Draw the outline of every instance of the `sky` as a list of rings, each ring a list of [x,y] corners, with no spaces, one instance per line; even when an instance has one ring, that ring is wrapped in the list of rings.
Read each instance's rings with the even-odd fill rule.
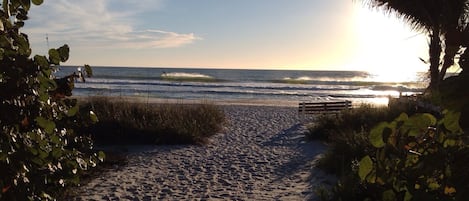
[[[185,0],[45,0],[41,6],[32,7],[24,31],[28,34],[34,54],[46,54],[48,48],[57,48],[66,43],[71,47],[70,58],[64,65],[118,66],[135,67],[184,67],[207,68],[317,70],[360,70],[399,73],[405,71],[424,71],[429,68],[419,58],[428,59],[428,42],[425,33],[411,30],[403,21],[379,11],[371,9],[358,0]]]

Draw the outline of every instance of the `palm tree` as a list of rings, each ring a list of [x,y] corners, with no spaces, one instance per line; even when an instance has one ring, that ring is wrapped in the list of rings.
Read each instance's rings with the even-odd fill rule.
[[[447,68],[454,64],[454,58],[457,53],[464,44],[463,41],[469,36],[462,30],[467,29],[469,16],[469,0],[363,0],[372,7],[377,8],[382,8],[389,13],[395,13],[406,21],[413,29],[423,31],[428,34],[430,40],[429,45],[429,49],[430,65],[429,69],[430,75],[430,82],[429,87],[430,91],[434,91],[438,90],[440,81],[444,79]],[[445,55],[441,69],[440,68],[442,49],[443,46]]]

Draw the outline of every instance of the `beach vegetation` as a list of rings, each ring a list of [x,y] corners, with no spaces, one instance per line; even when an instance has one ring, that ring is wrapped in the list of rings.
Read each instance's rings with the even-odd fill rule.
[[[43,0],[4,0],[0,5],[0,124],[0,200],[53,200],[66,187],[78,184],[80,173],[95,166],[104,159],[104,153],[92,150],[93,143],[87,134],[78,134],[76,128],[93,123],[96,119],[93,112],[80,110],[76,100],[69,98],[77,73],[63,78],[55,78],[53,73],[61,62],[65,62],[69,57],[69,48],[67,44],[59,48],[50,49],[47,56],[36,55],[31,57],[32,52],[27,35],[21,31],[28,17],[28,12],[32,5],[41,5]]]
[[[329,144],[329,148],[318,164],[319,168],[338,177],[338,182],[332,189],[328,200],[412,200],[457,200],[468,195],[463,189],[469,188],[467,169],[469,165],[464,163],[469,153],[468,138],[464,131],[467,130],[467,126],[462,126],[461,113],[456,110],[435,111],[435,107],[426,106],[417,98],[403,98],[391,100],[388,108],[377,108],[366,105],[347,111],[337,117],[333,116],[325,116],[319,117],[317,123],[310,126],[310,137],[318,137]]]
[[[309,132],[306,134],[309,139],[316,140],[314,139],[329,141],[334,141],[329,139],[335,137],[334,133],[341,132],[346,132],[350,131],[355,132],[359,132],[368,130],[379,122],[389,120],[398,115],[399,113],[404,112],[414,113],[418,110],[414,110],[415,102],[407,101],[402,104],[393,102],[391,107],[378,107],[368,104],[363,104],[350,110],[345,110],[340,113],[340,115],[319,115],[314,122],[308,126]]]
[[[380,123],[369,132],[368,141],[373,147],[368,153],[359,160],[357,173],[365,189],[374,189],[367,192],[367,196],[374,200],[462,200],[469,195],[466,190],[469,186],[469,175],[466,171],[469,165],[462,162],[468,159],[469,148],[467,144],[467,137],[458,123],[460,113],[446,110],[442,119],[438,119],[429,113],[421,113],[410,116],[404,113],[392,121]]]
[[[87,132],[92,133],[93,140],[98,144],[105,145],[154,144],[203,144],[208,142],[209,138],[219,132],[223,128],[225,121],[224,111],[218,106],[209,103],[193,104],[184,104],[180,103],[170,104],[149,104],[135,101],[117,100],[107,97],[91,97],[84,101],[83,108],[93,110],[99,118],[99,122],[87,128]]]
[[[417,111],[411,106],[415,104],[410,101],[401,104],[395,103],[387,107],[379,107],[368,104],[363,104],[350,110],[343,110],[340,115],[324,115],[318,116],[314,122],[308,126],[308,131],[305,136],[311,140],[322,140],[329,144],[329,148],[324,157],[319,162],[319,167],[328,173],[335,174],[340,177],[347,177],[352,170],[353,163],[358,158],[363,157],[368,149],[371,148],[367,140],[367,134],[377,123],[384,121],[389,121],[402,112],[413,113]]]

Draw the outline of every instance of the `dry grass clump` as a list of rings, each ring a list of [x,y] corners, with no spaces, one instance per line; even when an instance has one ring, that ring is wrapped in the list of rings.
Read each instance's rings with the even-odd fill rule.
[[[125,101],[126,100],[112,100],[107,97],[94,97],[86,101],[83,107],[89,107],[98,115],[99,122],[89,128],[96,143],[109,145],[110,144],[202,144],[207,142],[208,138],[214,135],[221,130],[225,121],[224,113],[221,108],[215,105],[207,103],[199,104],[149,104]]]
[[[339,116],[333,115],[323,115],[318,117],[313,124],[308,127],[309,133],[307,133],[307,137],[313,140],[317,139],[322,140],[329,141],[330,138],[335,138],[336,133],[349,132],[360,132],[363,130],[368,130],[379,122],[393,118],[394,113],[391,113],[390,109],[386,107],[376,107],[369,105],[364,104],[359,107],[355,108],[351,110],[344,110]]]

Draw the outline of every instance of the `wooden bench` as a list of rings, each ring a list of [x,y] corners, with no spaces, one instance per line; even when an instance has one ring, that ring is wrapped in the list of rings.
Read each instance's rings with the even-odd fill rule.
[[[338,115],[340,111],[345,110],[351,109],[352,107],[352,102],[347,100],[343,101],[339,101],[321,102],[300,102],[299,105],[298,111],[300,115],[304,118],[305,115],[310,114],[334,114]]]

